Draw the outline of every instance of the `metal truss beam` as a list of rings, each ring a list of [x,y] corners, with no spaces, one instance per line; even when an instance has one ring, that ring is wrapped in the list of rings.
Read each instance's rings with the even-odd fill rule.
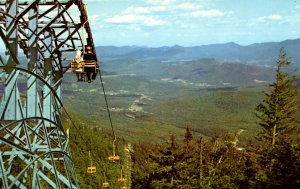
[[[94,55],[96,53],[86,10],[82,0],[31,0],[27,1],[15,0],[1,0],[0,5],[0,35],[7,50],[5,57],[0,56],[0,102],[0,186],[5,189],[18,188],[72,188],[77,189],[78,185],[69,146],[69,140],[62,122],[61,84],[63,75],[70,66],[68,61],[74,54],[76,50],[80,50],[86,45],[90,46]],[[82,39],[79,31],[83,26],[87,35],[87,39]],[[21,55],[28,58],[25,62],[20,60]],[[79,19],[74,19],[74,15],[78,16]]]

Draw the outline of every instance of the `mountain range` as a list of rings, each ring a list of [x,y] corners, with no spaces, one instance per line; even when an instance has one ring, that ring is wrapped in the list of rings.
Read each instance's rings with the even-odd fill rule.
[[[233,42],[221,44],[216,44],[196,46],[192,47],[173,46],[155,47],[123,46],[119,47],[113,46],[101,46],[97,47],[97,51],[100,57],[105,60],[108,58],[121,58],[146,59],[155,59],[172,60],[170,61],[179,60],[194,60],[206,58],[213,58],[222,63],[231,62],[250,64],[255,65],[266,66],[275,65],[279,50],[282,47],[284,47],[288,55],[292,60],[295,64],[293,65],[296,67],[300,67],[300,37],[299,39],[287,40],[279,42],[257,43],[245,46],[242,46]]]
[[[144,77],[150,80],[158,80],[166,82],[185,83],[200,86],[242,86],[240,87],[251,86],[264,85],[274,80],[276,62],[280,48],[284,47],[288,55],[293,62],[289,71],[294,73],[299,79],[300,70],[300,38],[293,40],[287,40],[280,42],[258,43],[246,46],[242,46],[235,43],[216,44],[191,47],[174,46],[170,47],[148,47],[126,46],[119,47],[113,46],[101,46],[96,48],[99,56],[102,72],[106,75],[135,75]]]

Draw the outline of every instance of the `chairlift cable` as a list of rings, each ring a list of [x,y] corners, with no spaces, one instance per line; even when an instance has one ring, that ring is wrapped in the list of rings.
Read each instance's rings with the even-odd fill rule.
[[[117,151],[119,155],[119,151],[118,148],[116,144],[117,140],[117,137],[115,133],[113,124],[110,111],[108,103],[107,96],[105,90],[104,84],[102,76],[100,69],[99,68],[99,72],[100,80],[102,88],[105,101],[106,105],[106,107],[109,119],[110,125],[112,130],[113,138],[114,136],[113,141],[113,155],[114,157],[118,157],[118,161],[119,160],[119,156],[116,155],[116,151]],[[120,162],[119,163],[120,165]]]
[[[116,140],[116,136],[114,131],[113,122],[112,124],[111,114],[109,109],[108,102],[105,90],[103,81],[102,76],[100,69],[99,70],[100,80],[101,84],[104,97],[106,105],[106,107],[109,119],[110,124],[112,131],[112,135],[113,133],[114,140]]]

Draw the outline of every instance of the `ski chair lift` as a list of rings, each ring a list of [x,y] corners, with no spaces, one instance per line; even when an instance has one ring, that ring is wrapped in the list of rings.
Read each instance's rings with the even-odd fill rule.
[[[105,172],[104,175],[105,181],[106,182],[102,183],[102,187],[104,188],[108,188],[109,187],[109,183],[107,182]]]
[[[121,176],[122,177],[118,178],[118,182],[124,183],[126,180],[126,178],[124,178],[122,172],[122,168],[121,171]]]
[[[104,182],[103,184],[102,182],[102,187],[104,188],[108,188],[109,187],[109,183],[108,182]]]
[[[92,174],[96,172],[96,167],[92,165],[92,159],[90,154],[90,150],[89,152],[89,156],[91,164],[90,165],[87,169],[87,173]]]
[[[113,154],[108,157],[109,160],[115,162],[113,161],[117,161],[121,159],[120,158],[117,154],[116,156],[115,150],[116,136],[115,137],[113,143]]]
[[[71,62],[71,68],[72,72],[76,73],[79,82],[80,81],[86,81],[91,82],[91,80],[95,80],[98,72],[99,70],[96,56],[92,49],[92,47],[88,45],[84,45],[84,41],[83,40],[85,39],[84,35],[84,31],[85,25],[88,20],[87,20],[83,23],[82,30],[82,37],[83,57],[82,57],[80,49],[76,51],[76,57]],[[91,42],[89,38],[87,38],[87,39],[88,44],[92,43]]]
[[[71,64],[71,68],[72,72],[76,74],[77,76],[78,81],[86,81],[90,82],[91,80],[95,80],[99,69],[98,66],[96,59],[96,55],[92,52],[92,50],[90,46],[86,46],[86,47],[87,52],[85,54],[85,51],[82,58],[81,52],[80,50],[76,51],[76,57],[72,60]]]

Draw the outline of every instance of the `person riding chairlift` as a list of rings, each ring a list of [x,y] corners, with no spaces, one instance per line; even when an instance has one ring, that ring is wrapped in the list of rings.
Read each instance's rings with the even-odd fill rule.
[[[76,57],[75,55],[74,61],[79,64],[79,68],[75,70],[77,77],[78,81],[84,81],[85,79],[85,75],[86,77],[88,82],[91,82],[91,77],[90,73],[87,73],[84,75],[80,73],[77,72],[83,72],[83,68],[82,67],[81,62],[85,60],[82,57],[82,52],[79,50],[76,51]],[[84,58],[86,58],[86,55],[84,55]]]

